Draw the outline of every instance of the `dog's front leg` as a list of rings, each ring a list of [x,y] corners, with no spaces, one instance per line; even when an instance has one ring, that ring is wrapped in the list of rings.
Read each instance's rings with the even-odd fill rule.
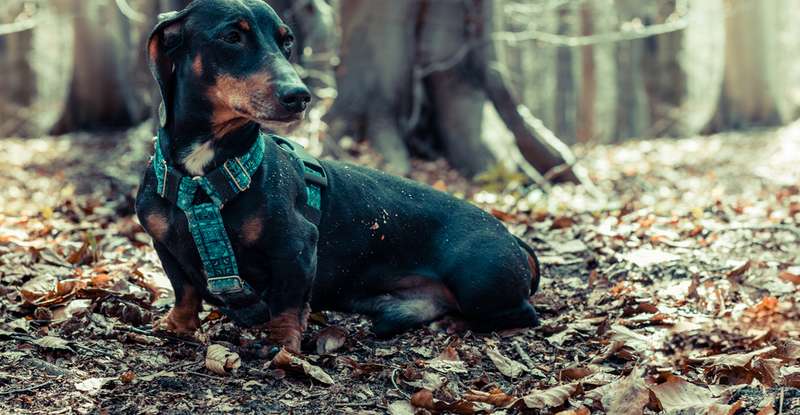
[[[165,272],[171,283],[175,294],[175,304],[166,316],[157,321],[153,326],[156,330],[167,331],[186,336],[192,336],[200,325],[199,313],[202,307],[202,298],[200,293],[190,282],[188,277],[177,261],[164,245],[159,242],[155,241],[154,246],[160,259]]]
[[[271,260],[272,282],[271,286],[264,295],[270,310],[271,318],[267,325],[269,332],[269,340],[294,352],[299,352],[303,332],[305,331],[310,310],[309,302],[314,278],[316,273],[316,247],[312,245],[307,245],[295,260]]]

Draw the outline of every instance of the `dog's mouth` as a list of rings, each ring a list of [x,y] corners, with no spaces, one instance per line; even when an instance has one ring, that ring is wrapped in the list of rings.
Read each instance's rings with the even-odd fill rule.
[[[253,99],[251,102],[252,111],[243,111],[243,114],[254,121],[261,124],[291,124],[302,120],[305,116],[306,111],[299,112],[295,113],[284,110],[278,103]]]

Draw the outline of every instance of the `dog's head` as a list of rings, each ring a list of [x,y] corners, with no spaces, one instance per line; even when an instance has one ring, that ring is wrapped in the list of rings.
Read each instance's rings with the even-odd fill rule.
[[[166,124],[179,100],[175,94],[197,97],[198,92],[210,105],[210,121],[218,137],[240,125],[254,121],[271,128],[299,121],[312,97],[288,60],[294,39],[291,30],[263,0],[196,0],[183,10],[163,14],[149,37],[147,48],[151,70],[160,87],[163,103],[160,113],[162,125]]]

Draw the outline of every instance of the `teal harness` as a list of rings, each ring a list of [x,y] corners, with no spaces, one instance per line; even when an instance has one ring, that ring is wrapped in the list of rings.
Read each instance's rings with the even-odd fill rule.
[[[250,187],[253,177],[263,160],[267,137],[261,132],[252,147],[244,155],[227,160],[220,166],[203,176],[186,176],[168,163],[164,155],[166,151],[166,133],[161,129],[156,137],[155,150],[152,164],[156,176],[158,193],[184,212],[206,276],[207,291],[222,304],[222,311],[240,324],[251,325],[261,323],[269,314],[268,306],[259,294],[240,276],[235,253],[224,225],[221,212],[225,204]],[[300,164],[306,182],[307,204],[302,209],[305,216],[316,225],[319,225],[322,189],[327,186],[327,177],[319,161],[305,151],[299,144],[279,136],[268,135],[274,142]],[[198,189],[202,189],[208,198],[197,198]]]

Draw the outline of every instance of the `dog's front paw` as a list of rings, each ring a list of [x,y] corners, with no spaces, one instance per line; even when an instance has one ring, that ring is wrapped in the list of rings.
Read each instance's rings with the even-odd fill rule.
[[[167,315],[156,321],[153,325],[153,330],[171,333],[186,337],[194,337],[194,332],[200,327],[201,322],[198,316],[185,316],[177,313],[173,307]]]
[[[273,344],[281,346],[294,353],[300,353],[301,345],[302,335],[306,327],[308,316],[308,306],[301,309],[292,308],[285,311],[272,318],[266,325],[269,332],[269,339]]]

